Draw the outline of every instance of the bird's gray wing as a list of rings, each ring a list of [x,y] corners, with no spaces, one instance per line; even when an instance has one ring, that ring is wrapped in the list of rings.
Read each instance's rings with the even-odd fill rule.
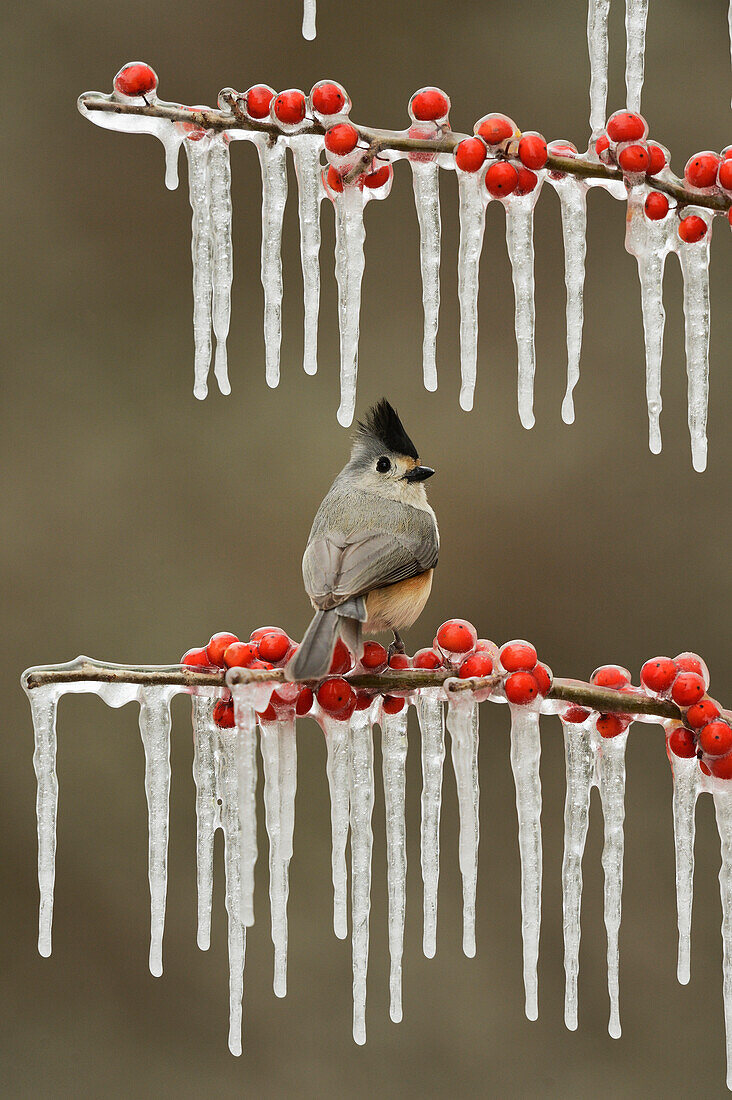
[[[415,510],[417,514],[407,530],[401,528],[396,531],[354,532],[346,536],[336,531],[317,536],[309,543],[303,559],[303,575],[306,589],[316,606],[325,609],[335,607],[352,597],[420,574],[437,565],[438,539],[436,527],[430,514]]]

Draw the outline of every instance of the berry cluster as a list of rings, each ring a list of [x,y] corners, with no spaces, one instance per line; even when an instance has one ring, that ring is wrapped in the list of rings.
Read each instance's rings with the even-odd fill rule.
[[[622,692],[632,691],[631,674],[626,668],[612,663],[598,667],[589,679],[592,685]],[[632,715],[618,712],[604,713],[599,712],[594,721],[596,730],[602,737],[607,739],[616,737],[625,731],[632,721]],[[559,714],[563,721],[570,723],[584,723],[590,718],[593,712],[582,706],[571,704]]]
[[[488,193],[495,198],[504,198],[512,194],[523,195],[531,193],[538,185],[537,171],[546,165],[549,149],[543,136],[536,132],[521,132],[511,118],[499,113],[492,113],[482,117],[474,124],[474,136],[462,140],[455,149],[455,160],[458,169],[464,172],[472,173],[483,169],[487,163],[484,182]]]

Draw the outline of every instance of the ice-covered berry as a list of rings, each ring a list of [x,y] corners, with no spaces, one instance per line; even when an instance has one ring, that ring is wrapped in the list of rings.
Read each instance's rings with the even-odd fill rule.
[[[696,739],[693,731],[683,726],[676,726],[668,736],[668,745],[670,750],[677,756],[683,758],[693,758],[696,754]]]
[[[326,679],[319,687],[317,693],[317,701],[321,708],[329,714],[336,714],[345,710],[349,705],[354,697],[354,692],[349,683],[339,675]]]
[[[215,724],[221,728],[232,728],[235,724],[234,706],[233,699],[230,697],[225,699],[219,699],[215,704],[213,711],[213,719]]]
[[[610,140],[606,133],[602,133],[597,139],[595,143],[595,151],[598,157],[603,161],[608,159],[608,151],[610,148]]]
[[[545,166],[548,154],[547,142],[541,134],[534,132],[524,132],[518,144],[518,158],[527,169],[538,170]]]
[[[338,676],[348,672],[353,666],[353,660],[350,651],[340,637],[336,642],[330,669],[330,674]]]
[[[538,178],[536,173],[527,168],[521,166],[518,170],[518,179],[514,194],[518,196],[529,194],[535,189],[538,183]]]
[[[290,89],[280,93],[274,98],[271,108],[272,113],[279,122],[289,126],[297,125],[304,120],[306,111],[306,99],[304,93],[297,89]]]
[[[647,142],[650,160],[650,164],[646,174],[653,175],[658,174],[665,166],[667,162],[667,151],[656,142]]]
[[[720,712],[719,708],[713,700],[703,697],[700,701],[689,707],[686,713],[686,724],[693,729],[699,729],[720,716]]]
[[[652,191],[647,195],[644,205],[645,214],[651,220],[661,220],[667,215],[669,208],[669,202],[667,197],[663,193],[656,191]]]
[[[728,191],[732,191],[732,156],[720,161],[718,172],[718,182],[721,187]]]
[[[223,667],[224,663],[223,658],[225,650],[233,643],[239,641],[238,637],[232,633],[228,632],[219,632],[212,636],[206,648],[206,651],[210,664],[219,667]]]
[[[630,684],[631,680],[631,676],[629,671],[621,666],[613,665],[605,665],[598,668],[593,672],[590,681],[594,685],[618,690]]]
[[[388,660],[387,651],[384,646],[377,642],[373,641],[365,641],[363,649],[363,653],[361,659],[361,663],[363,667],[371,671],[381,671],[386,667]]]
[[[699,759],[699,767],[702,772],[707,776],[711,776],[711,770],[704,761],[705,760]]]
[[[494,666],[492,656],[487,652],[475,652],[466,658],[460,665],[458,671],[458,676],[462,678],[479,677],[488,676],[492,674]]]
[[[271,102],[275,95],[275,90],[267,85],[260,84],[250,87],[244,94],[243,100],[245,112],[254,119],[261,119],[269,117]]]
[[[212,668],[212,666],[205,648],[189,649],[181,658],[180,663],[192,667]]]
[[[346,113],[350,108],[350,100],[344,88],[335,81],[324,80],[317,83],[311,90],[310,99],[314,111],[324,116],[332,116]]]
[[[539,691],[542,696],[546,696],[551,688],[552,678],[550,670],[542,663],[538,663],[532,671],[532,674],[536,680],[539,686]]]
[[[732,753],[718,759],[711,759],[709,762],[709,768],[711,773],[715,778],[728,780],[732,778]]]
[[[624,146],[618,153],[618,164],[624,172],[631,173],[646,173],[650,165],[650,157],[647,149],[644,144],[636,143]]]
[[[526,671],[531,672],[537,664],[537,653],[535,648],[532,644],[522,640],[514,640],[507,643],[501,648],[499,656],[502,667],[507,672]]]
[[[642,685],[657,694],[662,694],[669,690],[676,676],[678,670],[675,662],[667,657],[656,657],[644,663],[640,671],[640,680]]]
[[[689,707],[698,702],[705,694],[706,686],[702,677],[697,673],[683,671],[677,674],[671,689],[671,698],[681,707]]]
[[[478,137],[469,137],[461,141],[456,148],[455,155],[457,167],[464,172],[475,172],[481,168],[486,158],[487,152],[486,144]]]
[[[413,664],[415,668],[434,670],[443,667],[443,659],[434,649],[428,648],[423,648],[415,653],[413,659]]]
[[[577,156],[577,149],[575,145],[565,139],[560,139],[552,141],[548,145],[548,156],[555,157],[573,158]],[[564,178],[566,174],[559,170],[551,170],[550,177],[556,180]]]
[[[637,113],[625,110],[620,110],[611,115],[608,120],[606,130],[610,139],[615,142],[638,141],[643,139],[647,132],[647,126],[643,117]]]
[[[447,117],[450,107],[450,101],[447,95],[439,89],[434,87],[425,87],[416,92],[411,98],[409,105],[409,112],[412,118],[419,121],[441,121]]]
[[[724,756],[732,750],[732,729],[727,723],[720,719],[715,719],[703,726],[698,735],[699,748],[708,756]]]
[[[504,685],[505,694],[509,702],[519,705],[524,705],[532,702],[539,694],[539,684],[531,672],[517,671],[508,676]]]
[[[281,631],[272,631],[262,636],[258,643],[259,651],[259,655],[261,659],[277,664],[287,656],[290,649],[291,641],[288,635]]]
[[[276,626],[264,626],[255,629],[250,635],[250,642],[257,643],[267,634],[272,633],[284,633],[280,627]]]
[[[390,715],[394,715],[401,712],[404,708],[406,704],[406,700],[400,696],[385,695],[382,702],[382,706],[385,713]]]
[[[485,185],[490,194],[497,198],[507,196],[514,192],[518,183],[518,173],[516,168],[507,161],[499,161],[494,163],[489,167],[485,177]]]
[[[614,713],[601,714],[596,721],[596,728],[602,737],[608,739],[613,738],[624,732],[628,727],[630,720],[627,716]]]
[[[365,690],[357,690],[355,697],[355,710],[360,711],[367,710],[372,704],[374,696],[373,693]]]
[[[466,654],[474,650],[477,639],[477,633],[473,625],[467,621],[458,618],[445,621],[437,630],[436,641],[442,653],[448,656]]]
[[[224,650],[223,657],[223,664],[228,668],[238,667],[243,668],[248,668],[259,655],[258,643],[236,641],[232,643]]]
[[[483,138],[488,145],[499,146],[518,136],[519,132],[515,122],[507,116],[499,113],[491,113],[478,120],[474,127],[474,133]]]
[[[116,92],[129,98],[143,97],[153,92],[157,88],[158,80],[157,74],[148,64],[141,62],[135,62],[124,65],[115,76],[113,85]]]
[[[368,173],[362,177],[363,185],[370,189],[377,189],[383,187],[389,180],[393,173],[393,169],[391,165],[384,165]]]
[[[329,152],[339,156],[345,156],[352,152],[358,143],[359,138],[358,131],[351,123],[339,123],[326,131],[324,139],[325,147]]]
[[[678,236],[686,243],[695,243],[699,241],[706,235],[707,229],[707,224],[700,216],[691,214],[684,218],[679,222],[678,229]]]
[[[309,713],[312,708],[314,697],[312,689],[307,686],[301,687],[296,699],[295,706],[296,715],[303,716]]]
[[[717,181],[717,175],[721,158],[714,152],[700,152],[691,157],[686,164],[684,171],[684,177],[691,186],[702,189],[713,187]]]
[[[706,689],[709,687],[710,679],[709,672],[706,664],[699,655],[689,651],[686,651],[677,655],[674,660],[677,670],[694,672],[701,676],[704,681]]]
[[[583,724],[589,717],[591,712],[586,708],[573,704],[569,704],[560,715],[561,719],[566,722],[574,724]]]
[[[333,165],[329,165],[327,172],[323,172],[323,180],[329,190],[336,193],[341,193],[344,186],[342,176]]]
[[[407,654],[401,653],[393,653],[389,658],[388,663],[389,667],[396,670],[404,670],[412,667],[411,660]]]

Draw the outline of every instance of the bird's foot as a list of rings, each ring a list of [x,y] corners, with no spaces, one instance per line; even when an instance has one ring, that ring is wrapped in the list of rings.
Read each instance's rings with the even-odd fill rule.
[[[406,651],[404,643],[399,634],[396,630],[393,631],[394,637],[394,641],[389,646],[387,651],[389,659],[395,654],[404,654]]]

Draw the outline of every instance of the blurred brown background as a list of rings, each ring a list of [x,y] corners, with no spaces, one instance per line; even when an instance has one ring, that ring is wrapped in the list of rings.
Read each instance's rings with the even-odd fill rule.
[[[558,722],[546,719],[543,756],[545,873],[539,1023],[523,1018],[516,830],[504,711],[484,713],[481,754],[482,830],[477,959],[462,958],[454,782],[446,769],[438,955],[422,958],[418,742],[409,760],[409,886],[403,1024],[388,1021],[383,801],[377,798],[367,1047],[351,1041],[350,948],[332,937],[327,794],[322,737],[311,723],[303,723],[290,910],[290,993],[283,1003],[272,997],[265,840],[258,865],[258,920],[247,945],[244,1058],[228,1055],[223,868],[218,864],[213,947],[205,956],[195,946],[194,804],[187,702],[175,704],[169,888],[164,977],[149,976],[146,816],[135,708],[112,711],[92,697],[64,699],[59,719],[59,842],[53,957],[36,954],[36,851],[30,714],[17,682],[23,667],[86,653],[123,662],[168,662],[218,628],[242,631],[274,621],[299,637],[308,619],[299,563],[312,515],[348,447],[337,421],[337,337],[330,212],[324,205],[323,290],[319,376],[308,379],[301,369],[301,295],[294,188],[286,215],[282,384],[276,392],[265,387],[259,273],[259,174],[251,147],[233,147],[235,276],[230,353],[233,394],[193,400],[189,212],[185,187],[166,193],[158,142],[94,129],[76,114],[75,97],[89,87],[106,90],[122,62],[142,56],[158,69],[164,98],[214,103],[219,87],[266,81],[281,89],[335,76],[349,87],[357,121],[400,127],[411,91],[432,82],[451,93],[456,128],[495,108],[552,137],[587,138],[586,3],[469,3],[318,0],[318,39],[305,43],[297,1],[69,3],[36,2],[6,10],[4,296],[7,307],[2,447],[4,576],[2,792],[2,1077],[5,1096],[680,1096],[724,1095],[718,843],[709,799],[700,807],[692,984],[677,986],[670,778],[659,731],[637,726],[629,747],[624,915],[621,937],[622,1041],[608,1039],[599,812],[593,819],[586,858],[579,1032],[564,1029],[560,867],[565,768]],[[479,379],[474,413],[458,410],[455,179],[443,177],[444,250],[439,392],[428,395],[421,385],[421,314],[416,223],[407,168],[401,165],[391,199],[368,209],[358,410],[384,393],[398,406],[425,459],[439,469],[430,493],[441,523],[443,548],[431,604],[407,640],[417,649],[448,615],[468,615],[494,640],[528,636],[558,674],[587,676],[597,664],[616,659],[635,671],[649,655],[691,648],[708,657],[715,695],[730,701],[729,468],[732,457],[729,294],[732,251],[726,225],[717,223],[714,244],[710,463],[702,477],[690,469],[680,276],[669,261],[662,456],[648,453],[640,308],[635,263],[623,249],[623,207],[600,192],[591,194],[584,356],[575,427],[559,420],[565,368],[564,285],[558,204],[547,187],[537,211],[537,426],[522,431],[516,413],[512,290],[500,209],[491,205],[483,258]],[[644,108],[654,136],[672,147],[677,172],[692,152],[728,143],[730,79],[725,3],[668,0],[650,5]],[[612,11],[610,109],[623,105],[624,37],[620,2]]]

